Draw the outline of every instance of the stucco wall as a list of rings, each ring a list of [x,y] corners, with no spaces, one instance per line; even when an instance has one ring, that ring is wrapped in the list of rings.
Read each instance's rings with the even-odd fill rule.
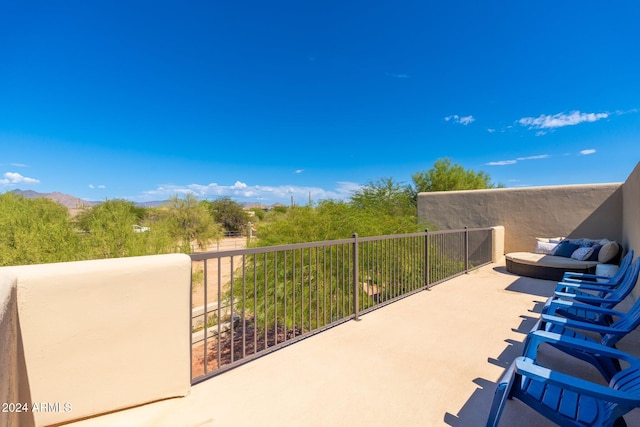
[[[503,226],[493,226],[492,229],[492,262],[496,263],[500,261],[504,254],[505,234],[505,230]]]
[[[574,237],[597,238],[605,237],[618,241],[622,241],[622,183],[607,184],[534,187],[527,188],[418,193],[418,216],[441,230],[501,225],[505,227],[505,252],[522,251],[530,251],[535,249],[535,237],[569,236]]]
[[[624,236],[623,243],[626,248],[633,248],[636,252],[637,256],[640,255],[640,162],[627,179],[622,187],[624,201],[623,206],[623,234]],[[636,298],[640,297],[640,291],[636,285],[633,294]]]
[[[14,277],[8,276],[0,277],[0,405],[9,404],[18,402],[18,370],[17,351],[18,347],[17,336],[17,308],[16,281]],[[10,408],[0,408],[0,427],[15,427],[19,426],[17,415],[15,412],[2,412],[3,409],[12,409]]]
[[[49,405],[45,412],[31,412],[21,417],[20,426],[53,424],[103,413],[167,398],[186,395],[190,387],[190,356],[189,305],[191,262],[187,255],[161,255],[154,256],[0,268],[0,277],[13,274],[17,279],[19,359],[25,360],[19,376],[20,401]]]
[[[624,199],[623,214],[623,221],[624,245],[633,248],[637,251],[636,252],[640,251],[640,162],[623,185],[623,195]]]

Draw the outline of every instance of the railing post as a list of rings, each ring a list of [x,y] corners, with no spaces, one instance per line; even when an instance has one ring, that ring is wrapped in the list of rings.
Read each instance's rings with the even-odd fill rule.
[[[424,273],[425,289],[430,291],[429,284],[429,233],[428,235],[429,230],[425,228],[425,234],[424,243],[425,247],[424,252]]]
[[[359,265],[358,258],[359,260],[358,245],[358,234],[354,232],[353,237],[354,240],[353,245],[353,289],[354,295],[353,299],[354,305],[354,320],[359,320],[359,288],[358,284],[359,278]]]
[[[469,247],[468,232],[468,228],[466,225],[464,228],[464,239],[465,263],[465,273],[468,274],[469,270]]]

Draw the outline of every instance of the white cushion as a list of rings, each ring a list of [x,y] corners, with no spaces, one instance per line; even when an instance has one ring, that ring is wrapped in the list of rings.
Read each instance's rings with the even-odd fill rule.
[[[619,249],[619,245],[614,241],[610,241],[603,245],[598,255],[598,261],[601,263],[606,263],[610,261],[615,258],[618,253]]]
[[[558,244],[557,243],[545,242],[538,241],[536,246],[535,253],[542,254],[552,254]]]
[[[544,238],[536,237],[536,239],[538,242],[549,243],[558,243],[563,240],[564,240],[564,237],[558,237]]]

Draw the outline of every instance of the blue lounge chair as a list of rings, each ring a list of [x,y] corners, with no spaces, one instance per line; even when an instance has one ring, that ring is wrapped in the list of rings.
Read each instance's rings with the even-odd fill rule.
[[[623,416],[633,409],[640,406],[640,360],[616,349],[552,334],[538,332],[531,337],[532,345],[527,357],[517,357],[498,383],[487,422],[487,427],[497,427],[505,405],[508,399],[516,398],[560,426],[610,426],[615,427],[626,426]],[[571,348],[584,352],[589,352],[613,359],[622,360],[629,364],[629,367],[619,372],[610,379],[608,386],[592,382],[543,367],[536,363],[537,346],[542,342],[547,342],[559,348]]]
[[[550,313],[555,303],[556,306],[553,312],[558,315],[577,320],[583,320],[605,325],[609,325],[612,321],[611,317],[605,316],[598,312],[579,310],[579,306],[573,307],[556,303],[560,300],[576,301],[585,304],[609,308],[613,308],[627,297],[635,287],[640,271],[640,257],[633,261],[626,270],[622,281],[617,287],[601,287],[594,283],[586,284],[576,284],[559,282],[553,295],[549,298],[542,309],[542,313]]]
[[[598,341],[581,332],[587,331],[600,335],[599,344],[609,347],[615,347],[616,343],[640,324],[640,299],[638,299],[628,312],[621,312],[611,309],[567,301],[558,301],[558,304],[565,304],[569,309],[580,310],[602,316],[610,316],[614,321],[609,325],[605,325],[571,319],[549,314],[543,314],[527,336],[524,343],[526,353],[530,344],[532,333],[536,331],[545,331],[588,342],[594,343]],[[571,354],[594,365],[606,378],[610,378],[618,372],[620,368],[616,362],[604,357],[569,349],[563,349]]]
[[[597,283],[602,285],[615,286],[620,284],[628,267],[630,266],[634,256],[634,250],[630,249],[628,253],[623,257],[620,263],[619,268],[616,273],[611,277],[593,274],[572,272],[565,272],[562,279],[562,282],[577,283]]]

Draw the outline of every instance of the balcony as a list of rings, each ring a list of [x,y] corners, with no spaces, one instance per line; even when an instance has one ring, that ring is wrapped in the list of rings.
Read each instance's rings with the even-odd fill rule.
[[[112,426],[116,425],[157,426],[259,425],[264,426],[301,425],[344,426],[481,426],[486,420],[496,381],[513,358],[521,353],[523,336],[532,326],[542,303],[555,286],[552,282],[514,276],[506,272],[502,263],[491,264],[361,316],[361,320],[348,322],[194,386],[187,397],[167,400],[71,424],[80,427]],[[506,407],[501,425],[536,426],[554,425],[514,400]],[[548,364],[583,373],[588,367],[549,349],[544,349]],[[637,333],[624,339],[619,347],[624,350],[637,353],[640,337]],[[628,425],[640,425],[640,409],[626,416]]]
[[[496,382],[505,368],[521,350],[524,335],[531,327],[544,300],[552,291],[555,283],[511,275],[505,271],[503,262],[490,264],[360,316],[360,321],[350,321],[192,386],[187,396],[168,399],[68,424],[77,427],[126,426],[298,425],[405,426],[425,425],[476,426],[485,422]],[[544,426],[546,420],[515,400],[508,405],[503,416],[503,425]],[[549,363],[584,372],[585,367],[550,349],[544,349]],[[636,333],[621,341],[619,348],[637,353],[640,336]],[[629,425],[640,425],[640,410],[636,410],[626,417]],[[167,372],[157,371],[157,377],[167,376]],[[96,382],[96,389],[105,386]]]

